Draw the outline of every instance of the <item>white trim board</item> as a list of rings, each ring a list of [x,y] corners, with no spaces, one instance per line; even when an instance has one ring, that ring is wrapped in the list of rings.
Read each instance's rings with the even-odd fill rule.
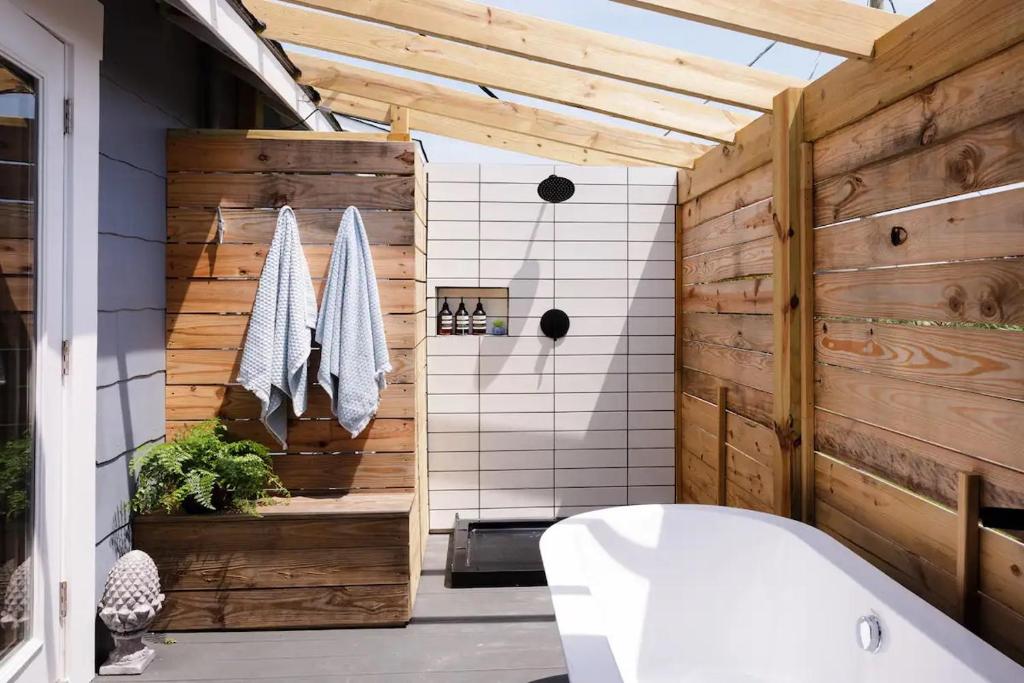
[[[177,0],[194,18],[222,40],[225,46],[287,105],[306,126],[315,131],[332,132],[336,130],[328,116],[315,105],[274,54],[227,0]]]

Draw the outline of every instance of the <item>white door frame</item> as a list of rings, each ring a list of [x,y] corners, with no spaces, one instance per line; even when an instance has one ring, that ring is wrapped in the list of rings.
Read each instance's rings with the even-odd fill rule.
[[[72,103],[73,117],[71,133],[64,136],[62,179],[64,191],[64,227],[63,338],[70,340],[69,371],[61,392],[63,431],[59,492],[61,536],[56,547],[48,550],[60,557],[59,580],[67,583],[67,610],[63,625],[63,644],[57,678],[74,683],[91,681],[95,672],[95,481],[97,328],[99,124],[99,64],[102,53],[103,7],[97,0],[0,0],[18,7],[59,40],[65,47],[65,95]]]

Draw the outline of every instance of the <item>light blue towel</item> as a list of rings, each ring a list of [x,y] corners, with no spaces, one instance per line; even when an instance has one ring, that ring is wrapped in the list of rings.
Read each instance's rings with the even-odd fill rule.
[[[374,266],[364,226],[358,209],[350,206],[343,215],[335,241],[316,328],[316,340],[321,344],[321,359],[317,380],[331,398],[332,411],[339,423],[355,437],[364,430],[378,409],[381,391],[386,387],[386,374],[392,370],[385,336]]]
[[[307,364],[311,349],[311,331],[315,329],[317,320],[316,297],[307,261],[302,248],[296,217],[292,209],[286,205],[278,213],[277,225],[262,271],[246,335],[238,381],[257,396],[261,404],[261,420],[283,447],[287,445],[287,408],[284,400],[290,397],[296,417],[305,413],[307,393]]]

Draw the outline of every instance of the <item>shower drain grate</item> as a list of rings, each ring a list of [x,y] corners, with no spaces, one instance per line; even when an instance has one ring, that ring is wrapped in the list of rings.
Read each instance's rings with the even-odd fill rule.
[[[544,531],[553,524],[556,520],[463,520],[456,517],[454,531],[450,538],[446,566],[445,586],[451,588],[540,586],[547,585],[539,548],[539,540]]]

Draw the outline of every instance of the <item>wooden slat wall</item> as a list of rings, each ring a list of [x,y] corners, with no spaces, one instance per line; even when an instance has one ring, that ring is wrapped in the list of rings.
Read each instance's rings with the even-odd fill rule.
[[[370,238],[394,370],[378,416],[358,438],[353,439],[331,418],[326,395],[317,385],[310,386],[307,414],[289,422],[289,456],[277,456],[278,469],[290,489],[414,488],[416,439],[416,353],[423,336],[425,303],[416,242],[416,152],[412,143],[346,139],[285,133],[214,133],[190,131],[170,133],[168,142],[167,351],[167,426],[169,435],[200,420],[216,416],[223,419],[232,433],[280,449],[258,419],[258,402],[235,382],[249,313],[276,222],[277,208],[287,203],[296,210],[303,244],[318,293],[322,287],[340,217],[346,205],[356,205],[363,214]],[[222,208],[226,229],[222,245],[216,242],[216,207]],[[320,353],[313,351],[309,374],[313,383]]]
[[[958,533],[973,511],[958,509],[958,482],[964,472],[980,476],[980,505],[1024,509],[1024,189],[1011,186],[1024,181],[1024,48],[1019,35],[990,51],[988,37],[944,62],[951,71],[940,73],[933,34],[959,12],[999,15],[1000,0],[966,4],[947,0],[907,21],[897,42],[880,41],[880,59],[842,66],[806,89],[805,140],[813,143],[813,323],[805,339],[813,340],[813,404],[813,448],[803,485],[813,492],[801,514],[952,617],[977,613],[965,625],[1024,664],[1024,545],[1018,535],[982,528],[978,558],[963,558]],[[677,226],[677,358],[679,500],[715,504],[718,480],[717,392],[726,387],[726,504],[771,511],[777,440],[772,428],[773,375],[771,114],[739,131],[736,145],[716,147],[680,175]],[[977,559],[979,590],[960,594],[958,573]],[[864,87],[896,96],[857,97]],[[888,63],[920,65],[922,69],[885,70]]]
[[[1024,232],[1024,190],[982,192],[1024,180],[1024,47],[1023,43],[952,75],[925,89],[817,140],[814,145],[815,455],[815,523],[952,617],[962,611],[957,589],[957,484],[959,471],[981,475],[981,505],[1024,508]],[[985,528],[981,537],[979,594],[966,597],[976,603],[977,621],[966,625],[1024,663],[1024,542]]]
[[[773,473],[779,445],[772,424],[772,373],[773,349],[771,273],[773,269],[772,166],[766,163],[695,196],[693,190],[713,183],[700,181],[700,171],[684,172],[680,179],[681,195],[689,196],[677,213],[677,287],[680,312],[677,316],[677,385],[679,390],[677,470],[679,474],[678,498],[684,502],[715,503],[719,492],[718,400],[722,388],[726,389],[725,460],[725,497],[727,504],[770,512],[774,506]]]

